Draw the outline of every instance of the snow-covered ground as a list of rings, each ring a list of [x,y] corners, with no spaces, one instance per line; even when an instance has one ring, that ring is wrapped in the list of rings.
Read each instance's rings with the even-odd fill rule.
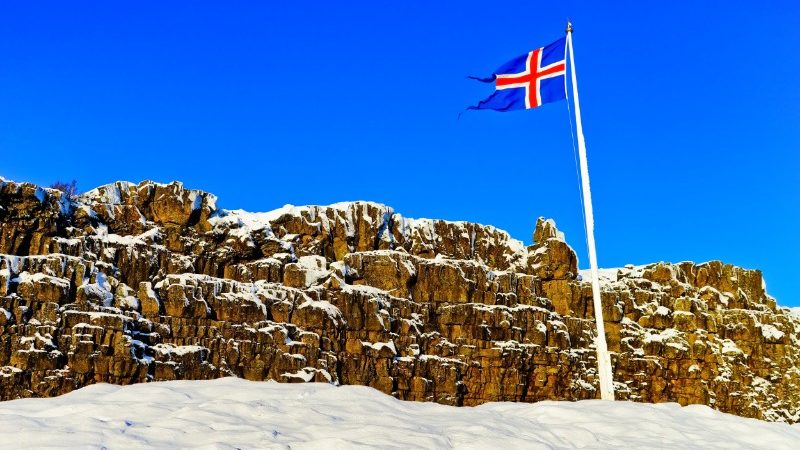
[[[105,384],[90,386],[57,398],[18,400],[0,403],[0,448],[269,448],[314,449],[374,448],[452,448],[475,449],[514,448],[673,448],[690,449],[733,448],[800,449],[800,426],[764,422],[723,414],[702,406],[656,405],[603,401],[520,403],[492,403],[473,408],[458,408],[429,403],[402,402],[369,388],[357,386],[334,387],[328,384],[284,384],[227,378],[211,381],[182,381],[151,383],[122,387]]]

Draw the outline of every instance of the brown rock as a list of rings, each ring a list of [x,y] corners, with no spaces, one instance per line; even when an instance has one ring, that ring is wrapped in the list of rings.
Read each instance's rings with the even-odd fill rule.
[[[576,400],[597,397],[594,313],[590,283],[577,279],[577,258],[551,220],[538,219],[532,246],[526,248],[501,230],[479,224],[405,218],[383,205],[361,202],[325,206],[289,207],[263,215],[217,210],[212,194],[186,189],[179,183],[116,183],[88,192],[71,204],[58,193],[27,184],[0,182],[0,399],[58,395],[98,381],[122,384],[172,379],[204,379],[233,375],[259,381],[361,383],[402,399],[470,406],[492,401]],[[793,421],[800,415],[798,331],[800,320],[765,293],[760,273],[715,261],[619,268],[615,279],[602,281],[603,316],[620,400],[706,404],[725,412],[771,420]]]
[[[63,303],[67,300],[70,288],[70,282],[62,278],[50,276],[42,273],[30,274],[25,272],[20,276],[21,280],[17,287],[17,294],[26,299],[45,302]]]
[[[146,317],[156,317],[162,313],[162,305],[150,282],[141,282],[139,285],[138,296],[141,306],[141,312]]]

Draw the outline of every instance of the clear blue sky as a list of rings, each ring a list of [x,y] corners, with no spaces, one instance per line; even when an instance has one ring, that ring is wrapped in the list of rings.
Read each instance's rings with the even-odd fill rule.
[[[600,266],[608,267],[649,262],[716,259],[764,271],[770,292],[784,305],[800,305],[797,283],[799,245],[800,143],[800,7],[798,2],[610,2],[512,1],[500,2],[85,2],[7,1],[0,4],[0,176],[47,185],[57,179],[77,179],[82,190],[116,180],[182,180],[187,186],[217,193],[223,207],[261,211],[291,204],[319,204],[360,199],[387,203],[406,216],[467,220],[497,225],[528,244],[537,215],[553,217],[587,265],[575,164],[564,101],[523,113],[469,112],[456,121],[458,111],[491,93],[491,87],[465,79],[465,74],[486,75],[509,58],[560,38],[568,15],[575,23],[575,48],[595,205]]]

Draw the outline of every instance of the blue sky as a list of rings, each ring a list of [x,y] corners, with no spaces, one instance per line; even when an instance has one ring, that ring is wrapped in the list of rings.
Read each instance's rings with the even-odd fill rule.
[[[223,207],[263,211],[287,204],[320,204],[359,199],[387,203],[406,216],[467,220],[496,225],[529,244],[536,216],[554,217],[586,267],[587,262],[575,164],[564,101],[521,113],[469,112],[456,121],[459,111],[489,94],[492,88],[464,77],[487,74],[508,59],[561,37],[567,16],[574,22],[576,58],[595,207],[597,247],[601,267],[652,262],[716,259],[764,271],[770,292],[783,305],[800,305],[795,283],[800,251],[799,173],[800,126],[800,56],[800,7],[797,2],[613,2],[613,8],[593,2],[462,2],[309,2],[168,2],[14,2],[0,3],[0,176],[46,184],[58,179],[77,179],[82,190],[116,180],[182,180],[187,186],[217,193]]]

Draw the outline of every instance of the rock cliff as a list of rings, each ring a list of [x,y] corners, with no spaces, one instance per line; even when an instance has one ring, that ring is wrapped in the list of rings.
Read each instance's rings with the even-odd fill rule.
[[[0,399],[57,395],[96,382],[124,384],[171,379],[204,379],[233,376],[249,379],[367,385],[401,399],[469,406],[492,401],[574,400],[598,397],[593,340],[595,335],[590,285],[579,277],[576,256],[551,221],[540,219],[529,247],[494,227],[464,222],[406,218],[383,205],[363,202],[284,208],[264,214],[219,209],[213,195],[176,184],[114,182],[69,200],[59,191],[0,179]],[[618,398],[649,402],[699,403],[742,416],[789,422],[800,422],[800,314],[781,307],[766,293],[760,272],[718,262],[658,264],[604,271],[602,289],[605,322]]]

